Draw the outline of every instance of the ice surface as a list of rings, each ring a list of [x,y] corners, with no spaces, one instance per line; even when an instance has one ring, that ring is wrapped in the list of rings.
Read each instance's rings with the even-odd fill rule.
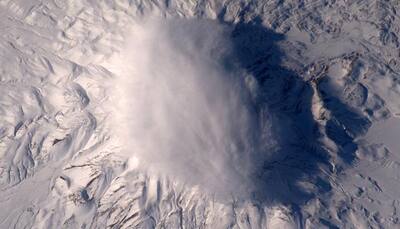
[[[380,144],[384,144],[390,151],[396,155],[400,156],[400,145],[399,136],[398,134],[400,130],[400,119],[396,117],[393,117],[386,120],[381,121],[373,125],[369,130],[366,136],[365,137],[368,142],[373,143]]]

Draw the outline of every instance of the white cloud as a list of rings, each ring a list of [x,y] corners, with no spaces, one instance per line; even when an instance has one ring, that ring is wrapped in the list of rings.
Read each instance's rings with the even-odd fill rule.
[[[261,121],[252,99],[256,86],[250,76],[237,64],[230,39],[230,28],[213,21],[205,20],[193,20],[171,19],[164,21],[160,19],[151,19],[132,26],[125,48],[114,62],[114,68],[118,69],[115,86],[116,104],[115,121],[126,152],[139,158],[141,164],[157,173],[164,174],[190,185],[197,185],[204,190],[221,197],[233,196],[244,197],[255,189],[254,175],[269,155],[264,146],[273,147],[275,143],[268,122],[265,117]]]

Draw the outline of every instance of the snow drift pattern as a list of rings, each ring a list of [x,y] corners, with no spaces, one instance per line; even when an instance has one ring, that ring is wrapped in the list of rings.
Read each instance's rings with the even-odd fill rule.
[[[171,20],[164,22],[153,19],[133,27],[124,52],[116,65],[121,71],[117,79],[116,87],[119,103],[117,111],[118,123],[124,123],[120,128],[128,153],[137,156],[145,165],[158,173],[176,177],[182,182],[192,185],[198,185],[203,189],[222,198],[231,196],[244,197],[255,190],[254,176],[267,155],[259,144],[261,133],[258,116],[252,99],[256,88],[254,81],[236,64],[229,38],[230,32],[229,28],[211,21],[187,20]],[[273,138],[263,140],[264,145],[273,146]],[[264,127],[266,120],[262,120]]]

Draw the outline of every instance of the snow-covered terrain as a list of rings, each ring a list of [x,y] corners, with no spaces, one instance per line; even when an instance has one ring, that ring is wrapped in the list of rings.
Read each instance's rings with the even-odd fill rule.
[[[89,0],[73,1],[51,0],[1,0],[0,5],[0,89],[0,228],[291,228],[400,228],[400,146],[397,141],[400,134],[400,74],[399,40],[400,24],[400,2],[393,0],[269,0]]]

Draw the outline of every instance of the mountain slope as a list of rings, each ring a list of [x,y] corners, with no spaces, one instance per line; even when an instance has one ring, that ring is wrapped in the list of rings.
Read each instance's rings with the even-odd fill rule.
[[[398,101],[399,43],[397,35],[400,27],[398,12],[400,5],[394,1],[367,0],[363,1],[319,1],[186,1],[182,0],[152,1],[37,1],[18,0],[0,2],[1,51],[0,98],[0,208],[0,228],[320,228],[398,228],[398,179],[400,158],[395,139],[398,128],[397,116],[400,108]],[[129,37],[128,31],[148,15],[165,18],[198,21],[220,24],[229,28],[230,33],[224,42],[231,42],[230,54],[238,68],[253,79],[257,88],[253,99],[258,116],[268,117],[278,147],[271,156],[263,160],[256,176],[264,183],[257,187],[262,196],[249,196],[222,201],[218,197],[205,191],[206,181],[197,186],[186,184],[172,175],[157,175],[140,167],[140,160],[126,153],[124,148],[125,140],[117,135],[119,123],[114,123],[115,81],[121,77],[113,60],[123,52]],[[191,33],[189,27],[180,33]],[[150,69],[162,67],[150,64]],[[254,158],[250,162],[261,163]]]

